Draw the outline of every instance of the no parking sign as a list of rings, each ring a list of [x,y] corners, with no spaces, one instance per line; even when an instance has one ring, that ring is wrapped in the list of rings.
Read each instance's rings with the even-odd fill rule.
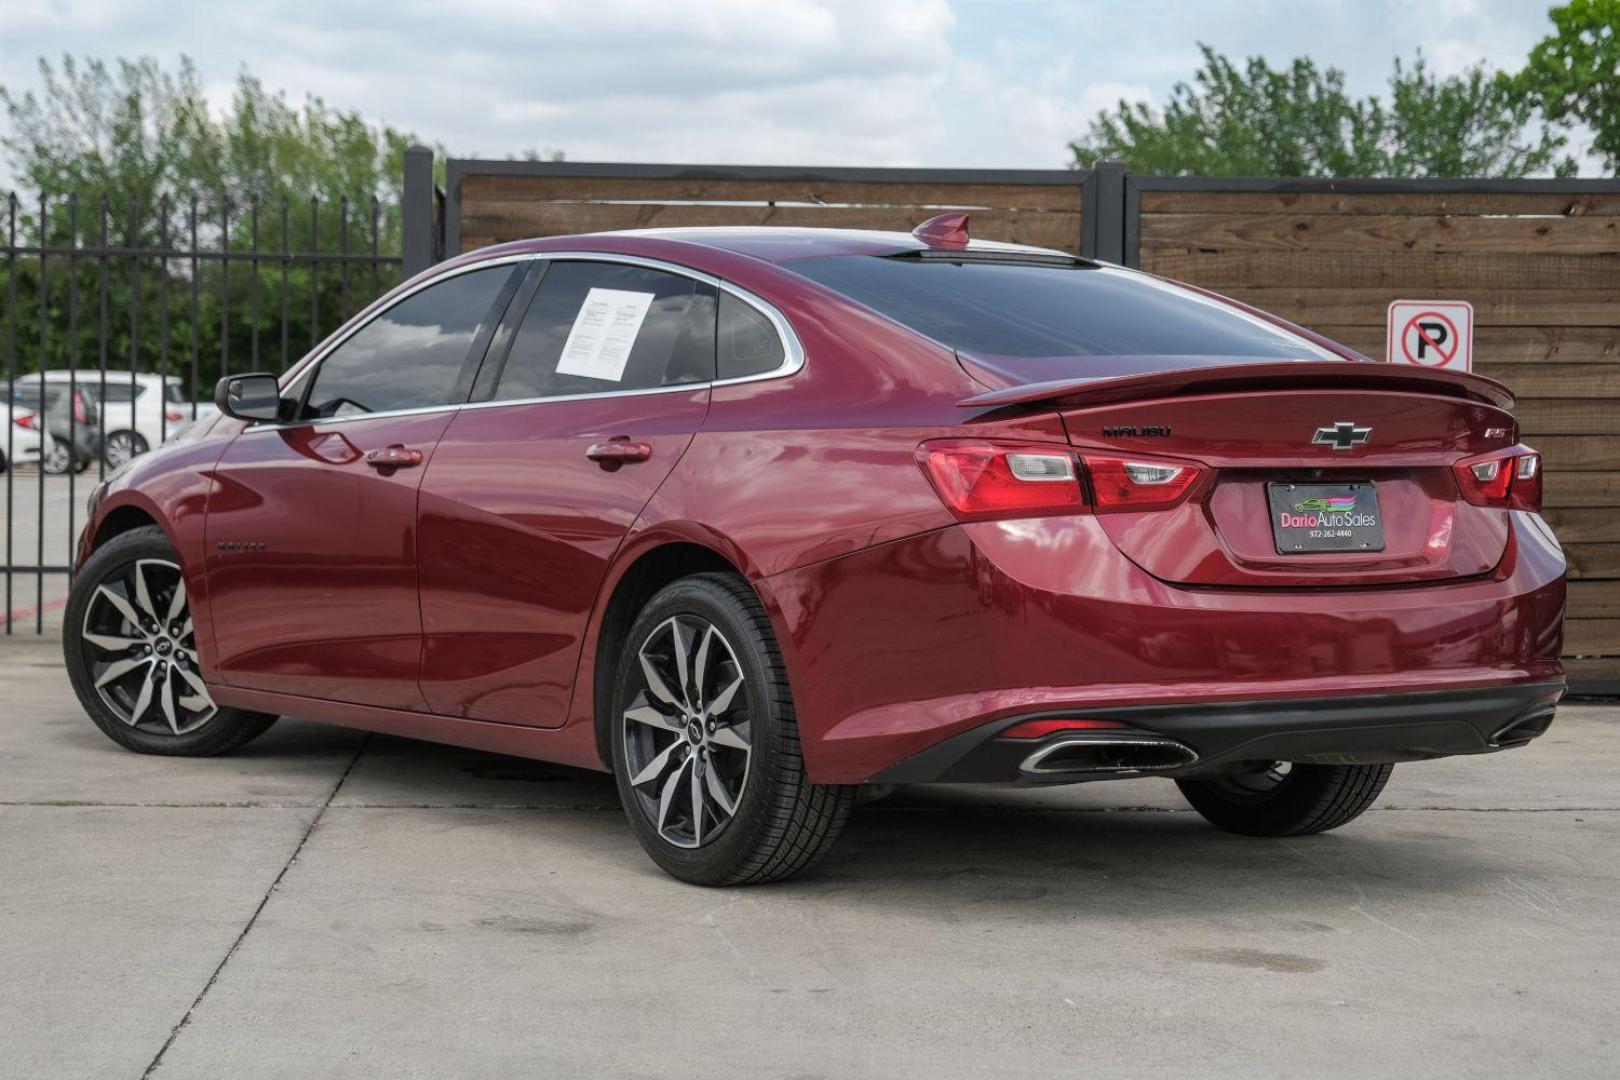
[[[1471,372],[1472,356],[1473,310],[1467,301],[1437,301],[1395,300],[1388,308],[1386,360],[1392,363]]]

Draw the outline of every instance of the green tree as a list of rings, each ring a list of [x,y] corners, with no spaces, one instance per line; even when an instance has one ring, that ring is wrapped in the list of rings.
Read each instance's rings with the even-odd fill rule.
[[[1572,174],[1577,166],[1573,159],[1559,156],[1565,138],[1536,123],[1536,104],[1516,89],[1508,78],[1477,65],[1456,76],[1442,78],[1430,74],[1420,54],[1409,68],[1396,59],[1387,111],[1376,103],[1382,120],[1381,150],[1385,159],[1381,175],[1397,177],[1520,177],[1552,169],[1560,175]]]
[[[1546,130],[1526,136],[1535,107],[1505,81],[1478,67],[1448,79],[1430,74],[1421,55],[1409,66],[1396,61],[1388,105],[1376,97],[1355,98],[1346,91],[1343,72],[1300,57],[1279,71],[1257,56],[1240,67],[1208,46],[1199,45],[1204,61],[1191,82],[1177,83],[1164,109],[1121,101],[1116,109],[1096,116],[1086,137],[1071,144],[1077,167],[1086,168],[1101,160],[1119,160],[1135,172],[1160,175],[1351,176],[1520,176],[1554,167],[1562,140]]]
[[[402,156],[413,137],[311,97],[298,107],[244,71],[223,114],[211,115],[194,66],[185,58],[171,74],[151,58],[109,64],[66,57],[57,65],[40,61],[41,90],[19,94],[0,86],[6,120],[0,147],[26,195],[15,208],[17,243],[51,248],[42,276],[38,258],[15,260],[17,307],[8,313],[20,368],[108,365],[190,375],[193,351],[198,352],[194,393],[204,395],[218,373],[253,365],[275,368],[301,353],[397,278],[397,270],[338,260],[318,264],[282,259],[286,253],[399,253]],[[197,261],[154,254],[158,249],[191,247],[193,239],[206,255]],[[119,250],[105,261],[76,254],[89,247]]]
[[[1609,171],[1620,174],[1620,0],[1573,0],[1548,12],[1555,31],[1532,48],[1526,68],[1514,78],[1514,86],[1537,102],[1550,120],[1583,123],[1593,131],[1592,149],[1600,155]]]
[[[245,70],[239,74],[230,105],[218,119],[211,116],[193,62],[182,57],[177,74],[165,72],[155,59],[80,62],[65,56],[58,67],[40,59],[41,91],[18,94],[0,85],[0,101],[9,122],[0,146],[23,187],[64,197],[72,193],[152,205],[165,195],[178,204],[196,196],[207,212],[227,202],[239,207],[253,201],[398,199],[403,153],[415,138],[388,126],[371,126],[358,113],[337,109],[312,96],[297,108]]]

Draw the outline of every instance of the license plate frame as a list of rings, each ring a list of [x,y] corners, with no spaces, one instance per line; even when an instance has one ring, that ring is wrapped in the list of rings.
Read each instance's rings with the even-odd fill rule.
[[[1275,548],[1279,555],[1372,553],[1385,551],[1384,523],[1375,483],[1371,481],[1352,481],[1333,483],[1283,481],[1267,483],[1267,500]]]

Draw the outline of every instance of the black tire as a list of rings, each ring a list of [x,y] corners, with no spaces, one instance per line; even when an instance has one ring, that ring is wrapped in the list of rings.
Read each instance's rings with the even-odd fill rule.
[[[276,716],[221,707],[191,710],[179,702],[193,698],[196,679],[194,639],[188,634],[173,634],[171,626],[159,625],[156,639],[118,613],[117,608],[97,593],[104,584],[139,615],[140,608],[125,586],[130,571],[148,574],[152,606],[189,624],[189,604],[171,608],[180,561],[162,531],[154,525],[119,534],[94,552],[74,580],[63,624],[64,659],[75,692],[92,721],[112,740],[135,752],[175,756],[211,756],[233,751],[260,735],[275,722]],[[97,674],[132,659],[137,664],[102,689],[96,686]],[[140,643],[131,649],[106,649],[89,641],[90,637],[126,639]],[[148,681],[160,689],[138,709],[139,693],[127,684]],[[152,581],[154,563],[175,569],[171,581]],[[120,695],[127,701],[130,720],[115,707]],[[160,665],[168,673],[160,684],[150,670]],[[165,703],[173,716],[185,718],[180,725],[163,715]],[[166,703],[164,686],[172,687]],[[154,640],[168,643],[155,649]],[[188,678],[181,679],[183,665]]]
[[[1284,774],[1275,767],[1281,763],[1255,762],[1252,767],[1212,779],[1185,779],[1175,781],[1184,796],[1204,818],[1221,829],[1244,835],[1270,837],[1307,835],[1337,828],[1358,817],[1374,803],[1386,784],[1394,767],[1390,764],[1329,766],[1292,764]]]
[[[807,781],[790,687],[771,625],[756,595],[744,580],[731,574],[706,573],[679,580],[656,594],[638,615],[624,644],[615,678],[611,727],[612,764],[624,809],[645,851],[664,871],[681,880],[702,885],[740,885],[782,880],[807,870],[830,851],[855,802],[856,788],[813,784]],[[746,731],[747,756],[731,816],[706,832],[704,824],[724,806],[715,800],[704,805],[706,772],[721,767],[722,743],[688,742],[690,727],[681,727],[680,706],[653,702],[640,656],[674,620],[703,632],[704,625],[713,626],[730,652],[720,661],[722,682],[740,675],[743,690],[718,712],[721,730]],[[687,768],[696,820],[695,846],[683,846],[666,837],[649,789],[661,793],[666,782],[684,786],[682,772]],[[629,763],[632,752],[644,760],[667,734],[676,734],[669,770],[636,787]],[[645,733],[625,716],[637,701],[676,713],[670,732],[653,723]],[[712,701],[695,677],[692,701]]]

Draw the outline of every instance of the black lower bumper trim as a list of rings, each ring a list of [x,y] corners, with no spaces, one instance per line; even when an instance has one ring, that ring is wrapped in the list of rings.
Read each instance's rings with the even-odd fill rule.
[[[1238,761],[1263,760],[1326,764],[1365,764],[1412,761],[1456,755],[1485,753],[1522,745],[1545,731],[1565,684],[1560,681],[1464,689],[1189,705],[1159,705],[1047,711],[1002,718],[912,755],[871,779],[876,783],[973,782],[1067,783],[1137,774],[1030,774],[1019,767],[1043,742],[999,738],[1004,729],[1030,719],[1071,716],[1118,722],[1137,734],[1163,736],[1191,748],[1198,756],[1196,762],[1174,770],[1156,770],[1153,775],[1190,776],[1223,771]]]

